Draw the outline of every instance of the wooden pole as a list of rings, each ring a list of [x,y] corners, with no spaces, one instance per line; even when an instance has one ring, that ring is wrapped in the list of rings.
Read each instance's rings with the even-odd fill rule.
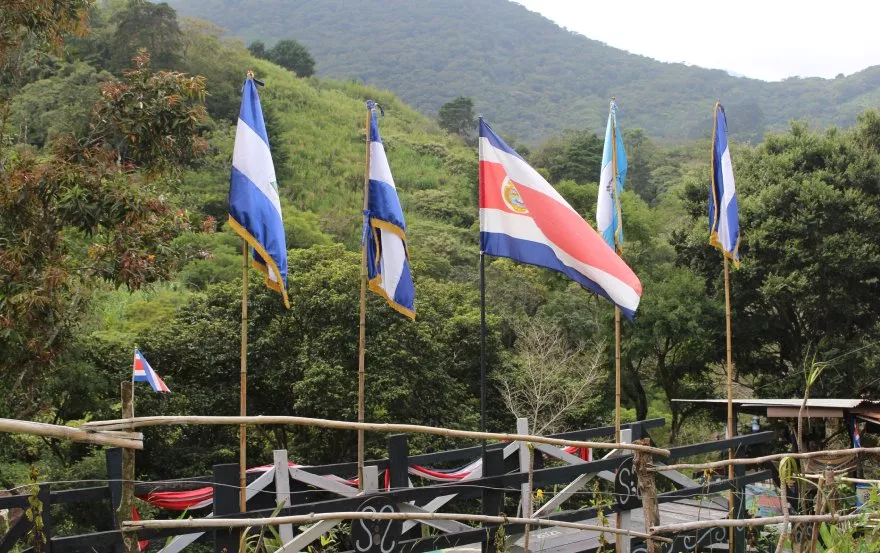
[[[620,309],[615,304],[615,437],[614,442],[621,442],[621,342]],[[616,120],[612,109],[615,98],[613,96],[609,108],[612,118],[611,132],[612,136],[612,192],[614,199],[614,207],[618,216],[614,239],[616,252],[622,259],[622,248],[618,240],[619,229],[622,225],[622,220],[617,187],[618,174],[617,163],[617,151]],[[622,537],[617,534],[615,543],[617,552],[622,549]],[[619,512],[615,516],[617,528],[621,526],[623,513]]]
[[[729,262],[728,257],[724,255],[725,302],[726,314],[726,352],[727,374],[727,416],[728,438],[733,438],[736,434],[736,430],[734,418],[732,397],[733,393],[732,341],[732,331],[730,299],[730,291]],[[732,488],[728,491],[728,504],[729,510],[728,517],[733,519],[734,511],[734,492]],[[728,466],[728,479],[734,481],[734,466],[732,464]],[[730,534],[730,547],[733,551],[734,541],[734,531],[731,527]],[[733,448],[728,449],[728,460],[733,460],[735,453]]]
[[[615,250],[618,255],[622,257],[622,249],[618,239],[619,230],[622,225],[620,214],[620,208],[617,184],[618,180],[616,122],[612,107],[615,99],[613,96],[608,108],[612,118],[611,130],[612,138],[612,177],[611,190],[614,200],[614,208],[618,213],[617,224],[614,235]],[[621,391],[620,356],[621,345],[620,324],[620,312],[619,307],[615,306],[615,442],[620,442],[621,420],[620,414],[621,408]]]
[[[82,429],[50,424],[0,418],[0,432],[40,436],[98,445],[105,445],[138,450],[143,449],[142,434],[134,432],[116,431],[87,431]]]
[[[117,518],[120,523],[132,516],[135,492],[135,450],[127,448],[122,448],[122,475],[120,503],[117,512]],[[123,417],[134,417],[133,401],[133,380],[122,381],[120,386]],[[138,545],[137,536],[133,534],[124,534],[123,540],[126,553],[138,553]]]
[[[367,242],[365,234],[362,241],[361,281],[360,294],[359,332],[358,369],[358,408],[357,419],[359,423],[364,423],[365,405],[365,343],[366,321],[366,295],[368,283],[368,275]],[[369,223],[369,180],[370,174],[371,144],[370,127],[372,110],[368,106],[365,127],[366,135],[365,139],[366,145],[363,202],[364,222],[364,232],[370,232]],[[363,428],[357,428],[357,445],[358,489],[363,492],[364,446],[365,437]]]
[[[859,513],[844,515],[831,513],[822,515],[791,515],[787,517],[781,516],[751,518],[747,519],[717,519],[657,526],[650,529],[651,535],[655,537],[660,534],[674,534],[716,527],[741,528],[759,526],[780,525],[787,519],[792,524],[802,523],[825,522],[836,523],[865,518],[870,521],[880,521],[880,517],[872,516],[867,513]],[[129,521],[123,524],[129,525]]]
[[[96,421],[84,424],[83,428],[97,431],[169,425],[235,425],[239,424],[262,425],[296,425],[351,430],[363,429],[378,432],[416,433],[481,440],[483,439],[508,442],[519,441],[557,446],[570,446],[580,448],[636,450],[649,452],[653,455],[669,457],[671,453],[666,449],[630,443],[617,443],[571,440],[544,436],[489,432],[480,432],[410,424],[386,423],[361,423],[355,422],[292,416],[249,416],[245,417],[227,416],[152,416],[106,421]],[[860,452],[872,451],[872,448],[861,448]]]
[[[372,512],[356,511],[354,512],[330,512],[267,518],[221,518],[181,519],[126,521],[122,524],[123,532],[145,529],[162,529],[195,528],[199,529],[220,528],[240,528],[289,524],[302,526],[326,520],[440,520],[467,521],[491,524],[528,524],[540,527],[561,527],[588,531],[618,534],[665,543],[672,543],[672,539],[612,527],[584,524],[553,519],[512,517],[457,513],[436,513]]]
[[[651,463],[651,459],[650,454],[640,451],[635,451],[633,461],[633,468],[636,475],[639,494],[642,500],[642,506],[644,515],[646,532],[650,532],[652,528],[659,525],[660,521],[660,514],[657,499],[656,483],[654,473],[648,470]],[[660,553],[660,546],[655,542],[648,542],[648,553]],[[650,445],[650,439],[642,439],[634,443],[645,445]]]
[[[247,414],[247,328],[248,315],[247,311],[248,301],[249,246],[243,238],[242,243],[242,287],[241,320],[240,372],[240,416],[244,418]],[[240,424],[239,428],[240,440],[239,473],[240,495],[240,512],[246,512],[246,489],[247,485],[246,478],[247,463],[246,450],[247,445],[246,436],[247,428],[246,424]]]
[[[805,459],[820,457],[840,457],[859,454],[874,455],[880,454],[880,446],[870,448],[860,448],[840,450],[831,450],[800,453],[782,453],[750,458],[740,458],[703,463],[687,463],[671,465],[653,466],[649,470],[656,472],[693,470],[706,470],[720,468],[732,465],[755,465],[780,460],[784,458]],[[806,477],[815,477],[815,475],[806,475]],[[856,481],[854,478],[848,481]]]

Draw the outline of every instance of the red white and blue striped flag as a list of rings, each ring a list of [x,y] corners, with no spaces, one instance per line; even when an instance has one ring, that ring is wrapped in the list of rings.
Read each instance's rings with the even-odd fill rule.
[[[148,382],[155,392],[171,392],[164,382],[149,364],[138,348],[135,351],[133,367],[133,382]]]
[[[566,275],[583,286],[615,303],[628,318],[632,319],[640,301],[642,286],[637,276],[581,215],[577,213],[549,183],[497,135],[481,118],[479,145],[481,251],[485,253],[555,270]]]

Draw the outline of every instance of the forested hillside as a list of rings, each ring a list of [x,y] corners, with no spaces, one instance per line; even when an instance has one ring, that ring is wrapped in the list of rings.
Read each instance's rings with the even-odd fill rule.
[[[478,164],[476,150],[390,93],[349,81],[302,77],[250,54],[243,44],[202,20],[180,20],[170,7],[131,0],[34,32],[0,5],[0,21],[12,20],[0,41],[0,416],[67,424],[119,415],[119,382],[131,378],[133,348],[138,346],[172,391],[162,397],[137,384],[137,414],[235,414],[238,410],[241,240],[226,225],[230,164],[242,82],[249,68],[266,84],[260,90],[278,178],[289,255],[289,311],[253,272],[249,313],[249,413],[354,419],[356,411],[358,310],[365,100],[378,100],[386,110],[379,124],[407,222],[409,251],[416,291],[416,322],[404,318],[372,292],[368,300],[367,419],[474,429],[479,419]],[[852,129],[818,133],[798,124],[754,147],[741,145],[732,150],[741,210],[743,268],[733,274],[734,357],[740,389],[757,396],[802,396],[805,363],[817,358],[830,367],[812,390],[814,397],[875,395],[880,391],[880,209],[880,114],[867,109]],[[683,442],[722,428],[705,413],[691,412],[671,399],[723,394],[724,320],[720,255],[707,245],[705,203],[710,169],[707,139],[668,148],[624,123],[629,170],[622,204],[626,259],[643,282],[644,295],[634,323],[623,325],[624,419],[665,416],[670,424],[654,438]],[[487,264],[489,428],[513,430],[515,413],[533,412],[531,426],[548,432],[612,421],[613,309],[557,273],[494,258]],[[238,458],[235,428],[182,427],[171,432],[149,431],[137,465],[140,478],[177,477],[207,473],[210,465]],[[591,131],[560,133],[524,154],[584,218],[594,218],[602,143]],[[30,464],[54,479],[103,477],[103,454],[95,448],[0,434],[0,487],[26,482]],[[354,460],[356,434],[275,427],[250,435],[250,463],[267,463],[273,449],[287,447],[296,461],[314,463]],[[488,118],[498,132],[509,134],[519,112],[496,110]],[[411,437],[414,452],[452,445],[444,438]],[[383,436],[368,433],[368,456],[383,452]],[[519,402],[505,402],[502,390],[521,390]],[[545,379],[537,398],[532,381]],[[534,116],[553,112],[535,104]]]
[[[644,128],[651,137],[678,142],[709,137],[713,104],[720,97],[735,125],[730,126],[735,139],[758,142],[766,130],[784,130],[791,119],[808,119],[814,126],[851,125],[863,109],[880,104],[880,66],[834,80],[791,78],[777,84],[730,76],[724,71],[661,62],[621,51],[567,30],[509,0],[416,0],[408,1],[364,0],[354,3],[344,0],[171,0],[183,14],[210,20],[248,42],[259,39],[270,45],[276,40],[294,38],[309,47],[317,62],[317,75],[359,80],[392,91],[421,112],[434,115],[443,104],[460,95],[474,98],[479,112],[502,125],[507,134],[534,145],[566,129],[602,130],[610,96],[617,96],[622,122],[631,128]],[[748,34],[731,31],[726,38],[732,48]],[[604,6],[595,5],[596,17],[607,17]],[[677,27],[668,32],[688,32]]]

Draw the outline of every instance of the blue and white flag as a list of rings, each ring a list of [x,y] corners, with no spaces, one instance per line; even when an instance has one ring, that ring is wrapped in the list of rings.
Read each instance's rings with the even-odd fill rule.
[[[368,100],[367,107],[370,111],[370,147],[368,211],[365,215],[364,239],[367,250],[369,285],[370,289],[383,296],[394,309],[410,318],[415,319],[415,292],[409,264],[406,243],[406,227],[399,199],[378,128],[377,105]]]
[[[712,184],[709,195],[709,210],[710,244],[721,249],[725,256],[732,260],[735,266],[739,266],[739,255],[740,231],[738,215],[738,205],[731,159],[727,137],[727,122],[724,110],[719,101],[715,107],[715,121],[713,137],[712,168]]]
[[[619,252],[624,241],[620,200],[626,178],[627,168],[627,158],[623,142],[623,138],[616,120],[616,103],[612,100],[610,104],[610,111],[607,123],[599,185],[597,205],[597,230],[609,246]]]
[[[256,267],[265,273],[267,286],[282,295],[285,307],[289,307],[287,292],[287,250],[277,183],[259,98],[254,80],[250,75],[245,81],[241,108],[236,130],[229,198],[229,224],[253,249],[253,256]]]

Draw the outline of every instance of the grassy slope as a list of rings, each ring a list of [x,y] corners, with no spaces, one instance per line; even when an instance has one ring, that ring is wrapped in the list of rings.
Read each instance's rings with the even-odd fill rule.
[[[171,0],[171,4],[187,15],[208,19],[246,40],[261,39],[269,43],[288,36],[303,42],[315,55],[319,75],[362,80],[394,90],[404,101],[429,114],[459,94],[474,97],[480,110],[504,133],[535,143],[568,128],[603,129],[608,97],[617,94],[627,128],[644,127],[652,137],[678,141],[706,137],[711,131],[712,106],[716,98],[723,98],[737,139],[759,140],[765,130],[786,128],[788,120],[806,118],[817,125],[850,124],[864,107],[880,104],[880,66],[842,79],[791,79],[778,83],[731,77],[723,71],[660,62],[618,50],[563,29],[543,17],[507,0],[417,0],[402,2],[363,0],[354,5],[347,0]]]

